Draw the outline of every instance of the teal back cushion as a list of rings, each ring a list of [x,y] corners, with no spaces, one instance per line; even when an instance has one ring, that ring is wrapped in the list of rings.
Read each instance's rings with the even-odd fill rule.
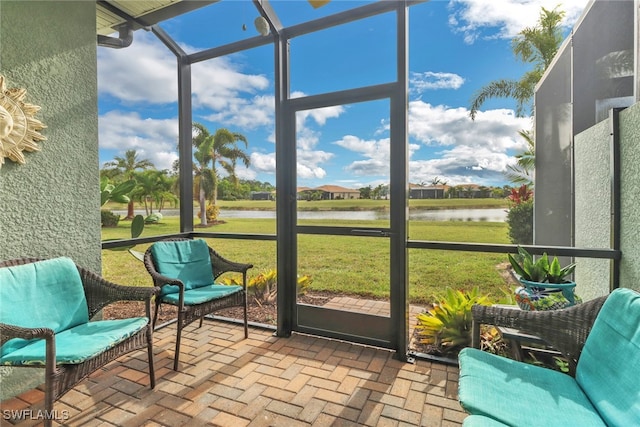
[[[186,291],[187,290],[213,284],[214,280],[208,246],[204,240],[197,239],[194,240],[157,242],[152,245],[151,250],[155,265],[158,272],[170,278],[176,278],[183,282]],[[162,286],[162,295],[178,292],[179,288],[176,286]]]
[[[0,268],[0,322],[27,328],[36,328],[45,327],[51,329],[56,333],[84,323],[88,322],[88,307],[79,272],[73,261],[69,258],[64,257],[41,261],[22,265]],[[16,349],[24,347],[29,341],[18,339],[14,339],[7,342],[0,350],[0,354],[4,355]]]
[[[606,423],[611,426],[624,426],[639,425],[640,419],[640,294],[629,289],[616,289],[607,299],[596,319],[581,354],[576,372],[576,380]]]

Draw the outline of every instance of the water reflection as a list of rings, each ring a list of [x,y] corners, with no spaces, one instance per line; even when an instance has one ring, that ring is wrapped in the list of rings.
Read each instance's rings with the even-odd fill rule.
[[[454,209],[432,210],[409,210],[409,220],[414,221],[470,221],[505,222],[507,214],[505,208],[497,209]],[[309,220],[390,220],[389,211],[298,211],[298,219]],[[244,210],[220,210],[219,219],[241,218],[276,219],[276,211]],[[165,216],[179,216],[179,209],[166,209],[161,212]],[[122,216],[126,215],[126,211],[114,210],[115,214]],[[145,211],[137,211],[134,213],[145,215]]]

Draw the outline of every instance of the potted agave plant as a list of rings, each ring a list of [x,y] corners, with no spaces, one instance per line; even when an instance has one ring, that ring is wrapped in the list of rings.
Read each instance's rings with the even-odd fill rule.
[[[567,279],[575,270],[575,263],[561,267],[557,256],[550,262],[546,253],[536,260],[524,248],[518,247],[518,255],[508,254],[509,260],[522,286],[515,289],[515,298],[520,308],[524,310],[549,310],[565,308],[582,302],[581,298],[575,294],[576,283]]]

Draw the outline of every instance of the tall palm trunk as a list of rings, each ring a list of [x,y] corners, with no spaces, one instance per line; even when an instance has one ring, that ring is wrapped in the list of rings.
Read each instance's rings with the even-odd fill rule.
[[[125,220],[131,220],[135,217],[134,210],[134,201],[132,200],[130,200],[127,206],[127,215],[125,218]]]
[[[207,224],[206,205],[206,201],[205,192],[202,186],[203,185],[200,186],[199,195],[200,215],[201,221],[201,225],[207,226],[208,222]]]

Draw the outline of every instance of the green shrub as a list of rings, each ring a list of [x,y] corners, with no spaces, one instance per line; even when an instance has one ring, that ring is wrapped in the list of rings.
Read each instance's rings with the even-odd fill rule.
[[[108,210],[101,210],[101,223],[102,227],[117,227],[117,226],[119,222],[120,216],[113,213],[112,211]]]
[[[417,315],[418,324],[415,329],[419,329],[420,343],[432,345],[440,351],[455,351],[471,344],[472,315],[471,308],[474,304],[491,305],[488,297],[480,294],[478,287],[474,287],[471,291],[454,290],[448,287],[445,296],[438,302],[434,303],[432,309]]]
[[[277,273],[275,269],[271,269],[249,279],[247,284],[247,288],[248,295],[253,297],[257,303],[261,306],[265,304],[271,305],[276,303],[277,295]],[[297,277],[297,295],[302,295],[306,294],[313,280],[310,275],[305,275]],[[241,276],[225,277],[220,281],[224,284],[231,285],[242,285]]]
[[[533,243],[533,200],[532,199],[513,205],[509,210],[507,214],[507,223],[509,227],[508,235],[513,244],[529,245]]]
[[[206,215],[207,223],[215,223],[217,220],[220,210],[218,206],[211,203],[212,202],[207,202],[206,211]],[[199,211],[196,217],[201,218],[201,215]]]

